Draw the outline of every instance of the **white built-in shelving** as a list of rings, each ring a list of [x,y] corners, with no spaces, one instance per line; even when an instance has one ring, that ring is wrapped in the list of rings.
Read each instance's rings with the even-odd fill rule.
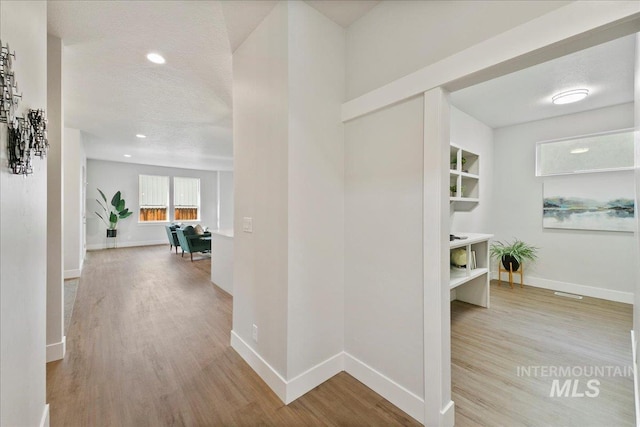
[[[454,236],[465,238],[450,241],[450,250],[458,248],[466,248],[467,263],[463,268],[450,266],[450,275],[449,288],[455,291],[455,299],[469,303],[489,308],[489,241],[493,236],[489,234],[467,233],[453,232]],[[475,266],[472,260],[472,254],[475,254]]]
[[[461,148],[455,145],[451,144],[450,149],[450,190],[455,186],[455,191],[450,191],[450,198],[450,202],[454,204],[454,210],[468,211],[474,208],[479,202],[479,190],[480,170],[479,155]]]

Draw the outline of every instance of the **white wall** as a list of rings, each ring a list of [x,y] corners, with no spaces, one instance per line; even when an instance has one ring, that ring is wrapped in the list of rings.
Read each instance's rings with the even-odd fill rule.
[[[344,30],[312,7],[302,2],[289,2],[289,126],[288,251],[289,255],[288,274],[288,376],[292,378],[313,366],[343,351],[344,307],[344,133],[340,115],[340,107],[345,95],[344,63],[345,59]]]
[[[121,191],[127,207],[135,213],[131,217],[118,222],[118,246],[135,246],[169,243],[164,226],[171,222],[159,223],[139,223],[139,174],[170,176],[170,203],[172,204],[172,177],[187,177],[200,178],[201,210],[201,220],[191,224],[199,223],[215,230],[217,223],[217,173],[212,171],[202,171],[104,161],[89,159],[87,163],[87,180],[86,199],[87,221],[87,249],[100,249],[105,247],[106,225],[94,214],[99,208],[95,200],[100,197],[96,189],[101,188],[109,200],[116,191]]]
[[[424,397],[423,377],[423,262],[422,258],[423,160],[423,97],[417,97],[354,120],[345,124],[345,351],[419,397]]]
[[[63,191],[64,197],[64,270],[65,278],[79,277],[83,264],[84,257],[83,236],[84,223],[83,218],[83,210],[85,201],[83,195],[84,184],[82,174],[82,169],[86,164],[81,131],[71,128],[65,128],[64,133],[63,163],[64,175],[64,187]]]
[[[0,123],[0,157],[2,163],[0,173],[0,426],[39,426],[43,420],[48,426],[48,409],[45,405],[46,288],[47,162],[38,158],[34,159],[34,174],[26,177],[14,175],[7,169],[7,126]],[[23,96],[18,109],[20,114],[31,108],[47,108],[47,28],[46,1],[25,2],[3,0],[0,4],[0,39],[16,51],[17,59],[14,63],[16,78]]]
[[[276,6],[233,55],[234,161],[234,269],[233,332],[254,350],[281,376],[286,376],[288,251],[288,91],[287,4],[283,1]],[[245,234],[242,230],[243,217],[253,217],[253,232]],[[258,343],[252,339],[252,324],[259,327]]]
[[[62,52],[63,47],[61,39],[49,35],[47,39],[48,48],[47,53],[47,116],[48,122],[47,131],[49,146],[47,157],[47,362],[63,359],[65,351],[64,324],[64,293],[63,286],[64,267],[63,252],[64,248],[63,229],[64,206],[63,201],[63,134],[64,112],[62,96],[62,77],[63,73]]]
[[[569,3],[569,1],[454,1],[396,1],[382,2],[347,29],[347,89],[348,99],[352,99],[473,45]]]
[[[495,208],[492,204],[493,196],[493,185],[492,181],[494,168],[493,155],[493,130],[483,123],[455,107],[451,107],[451,143],[477,154],[480,156],[480,172],[479,195],[480,201],[472,211],[455,211],[454,204],[450,204],[451,218],[451,230],[456,231],[482,233],[491,233],[490,221]]]
[[[567,288],[567,284],[600,288],[608,291],[601,296],[631,302],[634,289],[636,264],[631,261],[636,237],[631,233],[591,231],[542,229],[542,193],[544,178],[535,178],[535,142],[633,127],[633,103],[496,129],[494,133],[493,216],[492,228],[498,241],[517,238],[540,248],[538,261],[534,264],[525,266],[525,283]],[[588,289],[576,288],[573,292],[587,294]]]
[[[234,54],[234,140],[235,184],[234,299],[232,344],[284,401],[289,402],[342,370],[344,253],[343,246],[343,132],[339,108],[344,99],[344,30],[304,2],[280,2]],[[243,232],[243,217],[253,218],[253,233]],[[252,338],[252,324],[258,327],[258,341]]]
[[[234,223],[234,209],[233,172],[219,171],[218,176],[218,228],[221,230],[232,230]]]
[[[636,202],[635,206],[636,218],[636,230],[640,231],[640,215],[638,212],[640,197],[640,33],[636,33],[634,84],[634,125],[635,135],[634,146],[635,186]],[[636,263],[634,291],[634,302],[632,340],[632,352],[634,359],[632,364],[634,371],[634,396],[636,419],[636,425],[640,425],[640,396],[638,393],[638,336],[640,333],[640,239],[636,238],[634,259]]]

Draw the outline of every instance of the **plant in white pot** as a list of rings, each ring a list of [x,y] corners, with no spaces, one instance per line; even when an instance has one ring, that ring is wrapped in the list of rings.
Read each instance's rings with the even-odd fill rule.
[[[511,243],[505,243],[498,241],[491,244],[490,253],[492,257],[501,261],[504,267],[508,271],[517,271],[524,260],[534,261],[537,257],[538,248],[516,239]]]
[[[117,237],[117,225],[119,220],[124,219],[134,214],[126,208],[125,201],[121,196],[121,192],[117,191],[111,199],[110,206],[107,202],[107,199],[104,193],[99,189],[97,189],[104,203],[97,199],[96,200],[103,210],[103,213],[95,212],[98,217],[104,222],[107,227],[107,237]]]

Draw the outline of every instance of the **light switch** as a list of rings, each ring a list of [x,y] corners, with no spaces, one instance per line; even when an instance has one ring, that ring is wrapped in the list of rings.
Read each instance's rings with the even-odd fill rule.
[[[250,233],[252,233],[253,230],[252,225],[252,218],[250,217],[244,217],[243,220],[243,232]]]

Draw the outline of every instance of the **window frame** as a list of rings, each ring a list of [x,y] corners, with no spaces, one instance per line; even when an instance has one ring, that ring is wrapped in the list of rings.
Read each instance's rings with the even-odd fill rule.
[[[173,176],[172,183],[172,204],[171,208],[172,214],[172,218],[174,222],[200,222],[202,219],[202,210],[201,187],[201,178],[197,177]],[[176,180],[191,180],[196,182],[196,205],[178,205],[177,202]],[[197,213],[196,218],[186,219],[181,218],[177,218],[176,212],[178,208],[183,206],[189,208],[195,208]]]
[[[171,207],[170,203],[171,201],[170,194],[170,176],[164,175],[138,174],[138,224],[156,224],[169,223],[171,219]],[[143,190],[142,185],[143,177],[149,177],[164,178],[166,181],[166,190],[165,199],[166,205],[162,206],[160,205],[143,205],[142,202]],[[165,210],[165,219],[159,220],[142,220],[141,218],[143,209],[160,209],[163,207]]]

